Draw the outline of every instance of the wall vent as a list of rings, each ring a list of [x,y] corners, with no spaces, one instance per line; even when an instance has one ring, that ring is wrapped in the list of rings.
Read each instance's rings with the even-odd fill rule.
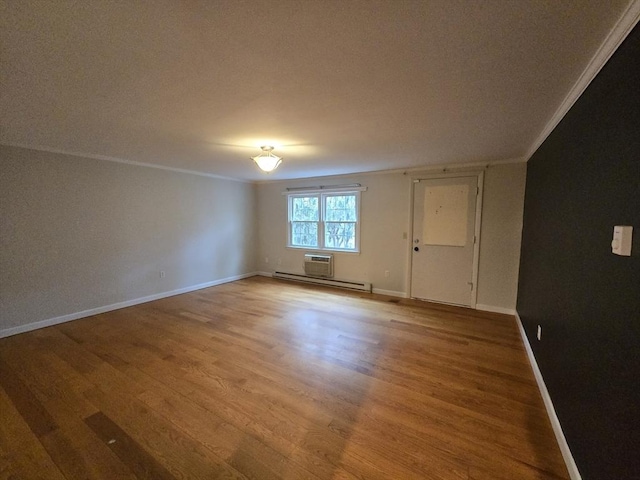
[[[304,270],[306,275],[314,277],[318,277],[329,278],[333,277],[333,255],[305,254],[304,257]]]

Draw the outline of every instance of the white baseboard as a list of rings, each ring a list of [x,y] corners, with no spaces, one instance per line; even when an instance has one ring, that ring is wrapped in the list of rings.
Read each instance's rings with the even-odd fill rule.
[[[511,309],[500,307],[482,304],[476,304],[476,309],[478,310],[490,312],[494,313],[498,313],[512,315],[516,315],[516,313],[515,309]]]
[[[526,334],[520,317],[516,310],[515,314],[521,336],[540,391],[559,446],[570,476],[571,480],[580,480],[582,479],[565,437],[550,396]]]
[[[257,274],[255,275],[269,277],[273,277],[273,273],[272,272],[260,271],[255,273]]]
[[[372,288],[372,293],[396,297],[404,298],[408,298],[408,296],[405,292],[388,290],[375,288]]]
[[[256,272],[252,272],[216,280],[171,291],[151,295],[122,302],[90,309],[44,320],[0,330],[0,338],[6,337],[42,328],[51,326],[86,317],[119,309],[190,292],[258,275]]]

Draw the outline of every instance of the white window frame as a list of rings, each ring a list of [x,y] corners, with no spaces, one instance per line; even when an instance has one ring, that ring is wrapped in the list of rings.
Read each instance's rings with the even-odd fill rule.
[[[287,197],[287,248],[317,251],[325,251],[347,253],[360,253],[360,236],[361,214],[360,208],[361,202],[361,197],[360,193],[367,188],[359,187],[358,188],[340,189],[305,190],[292,192],[283,192]],[[354,195],[356,199],[355,243],[355,248],[351,249],[330,248],[325,246],[325,199],[330,196],[339,196],[342,195]],[[300,246],[292,244],[292,198],[317,197],[319,206],[318,235],[318,246],[314,247],[308,246]]]

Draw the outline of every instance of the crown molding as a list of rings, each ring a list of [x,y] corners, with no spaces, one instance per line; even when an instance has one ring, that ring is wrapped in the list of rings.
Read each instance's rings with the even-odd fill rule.
[[[102,155],[71,151],[43,146],[37,146],[25,144],[13,143],[2,143],[3,146],[13,147],[45,152],[72,156],[113,162],[142,167],[154,168],[173,172],[200,176],[217,179],[242,183],[253,183],[252,181],[229,177],[191,170],[178,168],[155,164],[130,160],[114,157]]]
[[[561,104],[530,148],[525,158],[527,162],[538,149],[568,112],[573,105],[586,89],[638,22],[640,18],[640,0],[632,0],[591,59],[586,67]]]
[[[452,172],[471,169],[487,169],[493,166],[510,164],[525,163],[526,157],[517,157],[510,159],[498,160],[479,162],[455,163],[427,165],[393,169],[366,171],[328,175],[284,179],[264,180],[259,180],[252,182],[258,185],[264,185],[325,178],[354,177],[370,176],[375,175],[398,174],[408,175],[408,174],[424,172]]]

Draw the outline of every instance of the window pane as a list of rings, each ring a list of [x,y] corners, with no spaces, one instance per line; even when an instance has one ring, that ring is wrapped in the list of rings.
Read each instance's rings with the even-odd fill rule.
[[[351,195],[343,195],[329,196],[325,197],[325,221],[330,222],[353,222],[357,221],[356,199],[356,195],[349,194]]]
[[[318,223],[314,222],[292,222],[291,245],[296,246],[318,247]]]
[[[291,220],[294,221],[319,221],[319,209],[318,196],[312,197],[293,197],[291,207],[292,205]]]
[[[325,225],[325,248],[346,249],[355,249],[355,223],[337,222],[327,222]]]

